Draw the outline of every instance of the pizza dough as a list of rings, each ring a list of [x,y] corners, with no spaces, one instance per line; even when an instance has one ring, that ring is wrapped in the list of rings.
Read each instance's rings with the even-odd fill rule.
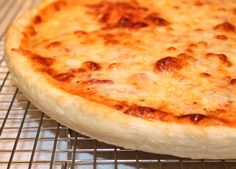
[[[6,61],[15,80],[22,91],[37,107],[62,124],[79,132],[104,142],[128,148],[150,152],[185,157],[214,159],[218,158],[231,159],[236,157],[236,49],[236,1],[232,0],[225,1],[215,0],[180,0],[176,1],[168,0],[148,0],[144,2],[140,0],[110,0],[106,1],[92,0],[85,1],[79,0],[46,0],[11,25],[6,37]]]

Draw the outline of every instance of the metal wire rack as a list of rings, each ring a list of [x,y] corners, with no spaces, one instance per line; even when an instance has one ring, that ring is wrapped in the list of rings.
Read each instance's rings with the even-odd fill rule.
[[[197,160],[183,159],[170,156],[153,154],[136,151],[128,150],[99,142],[75,132],[57,123],[35,107],[27,99],[20,91],[12,80],[3,58],[3,37],[7,27],[18,16],[25,10],[31,8],[37,0],[0,0],[0,169],[10,168],[23,169],[29,168],[36,169],[76,169],[138,169],[152,169],[156,168],[161,169],[236,169],[236,160]]]

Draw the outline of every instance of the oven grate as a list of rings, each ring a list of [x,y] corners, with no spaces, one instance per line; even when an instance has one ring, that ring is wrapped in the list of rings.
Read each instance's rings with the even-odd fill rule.
[[[153,154],[136,151],[128,150],[99,142],[75,132],[59,124],[40,111],[30,103],[22,93],[18,89],[13,81],[3,60],[3,36],[8,25],[21,13],[25,10],[30,8],[38,0],[0,0],[0,169],[10,168],[23,169],[29,168],[38,169],[76,169],[138,169],[152,169],[156,168],[161,169],[236,169],[236,160],[197,160],[183,159],[171,156]]]

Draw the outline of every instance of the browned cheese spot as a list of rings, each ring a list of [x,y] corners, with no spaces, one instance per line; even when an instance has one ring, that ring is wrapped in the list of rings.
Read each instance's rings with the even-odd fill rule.
[[[177,10],[181,8],[177,5],[176,5],[172,7]]]
[[[201,0],[195,0],[194,3],[195,6],[201,6],[205,5],[206,2]]]
[[[193,30],[197,31],[195,32],[201,32],[205,30],[201,28],[197,28]]]
[[[236,15],[236,8],[233,8],[232,11],[233,14]]]
[[[193,54],[194,52],[194,50],[190,48],[186,48],[185,52],[189,54]]]
[[[181,69],[183,66],[183,64],[180,58],[172,57],[168,56],[168,57],[163,58],[159,60],[155,63],[154,70],[154,71],[159,72],[168,73]]]
[[[101,68],[100,64],[97,63],[92,61],[86,61],[88,62],[84,62],[83,65],[83,66],[89,70],[93,71],[97,71],[101,70],[102,66]]]
[[[86,69],[82,68],[72,68],[74,69],[70,69],[69,72],[74,73],[82,73],[86,72]]]
[[[211,76],[211,74],[204,72],[199,74],[201,75],[199,76],[206,78],[212,77]]]
[[[120,101],[120,102],[114,105],[113,107],[117,110],[122,111],[126,109],[128,108],[126,107],[129,107],[127,102],[125,101]]]
[[[33,26],[30,26],[26,27],[26,28],[24,32],[24,35],[29,36],[35,36],[37,33],[34,27]]]
[[[216,39],[226,41],[228,39],[227,36],[223,35],[216,35]]]
[[[205,41],[200,41],[198,42],[190,43],[186,45],[186,47],[185,52],[189,54],[193,55],[195,51],[199,48],[206,48],[208,45],[209,44]]]
[[[214,27],[215,31],[216,30],[227,32],[235,32],[235,26],[229,22],[226,21],[226,22],[220,24]]]
[[[177,55],[177,58],[180,58],[182,62],[188,62],[186,61],[194,58],[192,56],[185,53],[181,53]]]
[[[198,44],[200,47],[206,47],[204,48],[208,47],[208,43],[205,41],[199,41]]]
[[[42,65],[47,66],[51,66],[53,64],[54,60],[53,58],[49,58],[43,57],[36,55],[32,57],[32,60]]]
[[[33,18],[33,24],[39,24],[43,21],[42,20],[41,16],[37,15]]]
[[[73,32],[75,33],[74,34],[79,37],[86,35],[88,35],[88,33],[84,31],[78,30]]]
[[[236,85],[236,79],[232,79],[230,82],[230,84],[235,85]]]
[[[54,63],[55,59],[53,58],[47,57],[43,57],[39,55],[32,53],[32,52],[20,49],[17,49],[13,48],[12,51],[17,52],[23,55],[30,57],[32,59],[33,63],[37,63],[44,66],[49,67]]]
[[[120,63],[115,63],[117,62],[114,63],[110,63],[112,64],[108,65],[107,69],[109,70],[113,70],[114,71],[120,69],[118,68],[122,68],[122,64]]]
[[[167,20],[160,17],[159,16],[157,13],[152,13],[148,15],[144,18],[151,23],[153,23],[158,26],[165,26],[169,25],[169,22]]]
[[[93,85],[108,84],[113,84],[113,81],[111,80],[105,80],[95,79],[92,79],[82,82],[82,84],[87,85]]]
[[[156,109],[148,107],[138,106],[133,106],[131,107],[124,112],[126,114],[131,115],[137,117],[143,117],[148,115],[146,114],[155,113],[157,110]]]
[[[54,10],[57,11],[61,11],[67,4],[68,3],[64,0],[59,0],[61,1],[57,1],[53,3]]]
[[[170,51],[176,51],[177,49],[176,48],[171,46],[172,47],[169,47],[165,50]]]
[[[56,42],[52,42],[47,45],[47,48],[50,48],[48,49],[53,48],[60,47],[62,44],[62,42],[58,41],[54,41]]]
[[[192,121],[193,123],[197,123],[201,121],[205,118],[206,118],[206,116],[202,114],[188,114],[186,115],[180,116],[177,118],[184,119],[188,119]]]
[[[75,78],[75,75],[71,73],[63,73],[53,76],[56,80],[63,81],[68,81],[72,79],[74,76]]]
[[[99,17],[99,22],[103,24],[104,25],[103,29],[125,28],[134,29],[144,28],[150,26],[165,26],[169,25],[169,22],[165,19],[159,16],[159,14],[155,12],[152,12],[147,8],[139,6],[137,3],[125,2],[110,2],[104,1],[96,5],[90,5],[89,7],[95,10],[94,14]]]
[[[103,43],[108,44],[118,44],[119,43],[119,39],[118,41],[117,38],[114,34],[108,33],[106,34],[100,35],[104,40],[105,42]]]
[[[229,60],[227,56],[224,54],[220,54],[210,53],[206,53],[206,57],[209,58],[214,58],[214,57],[219,59],[222,63],[227,65],[228,66],[232,66],[232,64]]]
[[[197,48],[199,46],[195,43],[191,43],[187,45],[189,46],[187,47],[192,48]]]

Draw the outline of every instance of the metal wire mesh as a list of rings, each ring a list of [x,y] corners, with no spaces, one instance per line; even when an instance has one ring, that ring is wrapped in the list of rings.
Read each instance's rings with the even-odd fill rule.
[[[13,81],[3,60],[3,37],[7,27],[13,20],[25,10],[31,8],[36,1],[34,0],[0,0],[0,168],[11,168],[24,169],[29,168],[52,169],[56,168],[65,169],[113,169],[151,169],[155,168],[162,169],[236,169],[236,160],[197,160],[183,159],[170,156],[153,154],[136,151],[128,150],[105,144],[77,133],[59,124],[40,111],[29,102],[26,97],[22,94]]]

